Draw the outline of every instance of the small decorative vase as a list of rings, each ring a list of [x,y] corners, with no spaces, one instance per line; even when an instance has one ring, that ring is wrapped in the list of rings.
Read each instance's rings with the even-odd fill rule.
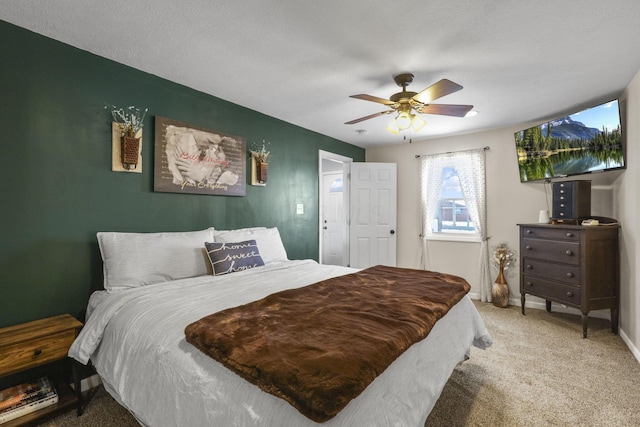
[[[500,267],[498,276],[495,281],[493,285],[491,293],[492,297],[492,303],[497,307],[503,308],[508,306],[509,296],[509,290],[507,282],[504,273],[503,268]]]
[[[256,161],[256,171],[257,179],[261,184],[267,182],[268,163],[264,162]]]
[[[121,136],[121,163],[125,169],[135,169],[139,161],[140,138],[125,136]]]

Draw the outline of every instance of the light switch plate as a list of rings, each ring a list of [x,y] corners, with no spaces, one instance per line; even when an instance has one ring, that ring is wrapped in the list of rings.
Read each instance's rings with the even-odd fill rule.
[[[304,205],[300,203],[296,204],[296,214],[298,215],[300,215],[304,214]]]

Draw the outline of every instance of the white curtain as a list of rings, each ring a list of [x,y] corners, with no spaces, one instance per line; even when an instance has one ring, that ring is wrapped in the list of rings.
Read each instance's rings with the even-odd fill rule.
[[[433,221],[436,216],[441,193],[442,175],[444,167],[453,167],[457,172],[465,202],[471,219],[481,240],[479,281],[480,285],[480,297],[482,301],[491,301],[491,280],[490,275],[486,212],[485,149],[480,149],[438,154],[421,156],[420,179],[420,212],[422,229],[420,237],[421,243],[419,266],[424,269],[430,269],[427,243],[429,236],[433,234],[432,227]]]

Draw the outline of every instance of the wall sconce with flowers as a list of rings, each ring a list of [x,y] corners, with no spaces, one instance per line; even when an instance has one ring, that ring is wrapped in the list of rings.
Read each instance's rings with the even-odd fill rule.
[[[268,163],[268,159],[270,155],[270,151],[266,151],[266,144],[263,139],[262,145],[259,150],[250,150],[251,158],[251,184],[259,186],[266,186],[267,179]]]
[[[112,123],[112,171],[120,171],[142,173],[142,145],[141,140],[144,121],[148,108],[141,112],[139,108],[132,106],[126,108],[119,108],[115,106],[105,106],[105,108],[110,108],[114,120]]]

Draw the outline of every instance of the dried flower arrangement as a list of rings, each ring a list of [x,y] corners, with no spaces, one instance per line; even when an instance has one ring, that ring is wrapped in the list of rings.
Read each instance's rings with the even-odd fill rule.
[[[266,145],[270,144],[268,143],[263,140],[262,145],[259,150],[249,150],[251,154],[251,155],[257,162],[262,163],[267,163],[270,153],[271,152],[266,150]]]
[[[498,270],[507,270],[509,266],[516,263],[516,252],[510,249],[507,243],[503,242],[493,248],[493,263],[494,267]]]
[[[144,124],[143,122],[148,110],[148,107],[141,113],[140,109],[134,106],[130,106],[126,108],[119,108],[115,106],[105,106],[105,109],[110,109],[114,120],[117,123],[122,136],[134,137],[139,130],[143,128]]]

